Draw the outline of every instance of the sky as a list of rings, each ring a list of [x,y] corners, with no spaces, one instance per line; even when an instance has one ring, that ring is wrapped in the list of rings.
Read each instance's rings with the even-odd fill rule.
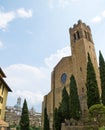
[[[66,56],[71,55],[69,28],[74,26],[73,25],[80,19],[88,25],[89,25],[91,29],[95,47],[97,58],[98,60],[99,54],[100,49],[105,58],[105,50],[104,52],[105,44],[105,0],[47,0],[0,0],[0,66],[3,70],[7,77],[5,80],[13,92],[8,94],[7,105],[12,106],[16,105],[17,99],[20,96],[23,102],[26,97],[27,103],[29,108],[34,107],[36,112],[41,112],[41,107],[44,95],[46,95],[51,89],[51,73],[54,67],[59,61],[62,57]],[[22,102],[21,105],[22,107]]]

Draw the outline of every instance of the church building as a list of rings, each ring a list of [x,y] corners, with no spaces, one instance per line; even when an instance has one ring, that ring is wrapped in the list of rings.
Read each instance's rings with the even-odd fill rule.
[[[73,74],[76,80],[78,92],[79,97],[82,111],[82,114],[85,115],[88,109],[87,106],[86,86],[86,79],[87,69],[88,53],[90,54],[91,60],[93,64],[95,70],[97,82],[98,84],[99,90],[100,92],[100,81],[98,65],[95,50],[94,43],[93,41],[90,27],[84,23],[80,20],[79,19],[78,23],[73,25],[73,27],[69,29],[70,38],[71,48],[71,56],[63,57],[59,62],[54,68],[51,74],[51,90],[48,94],[44,96],[44,100],[42,106],[42,126],[44,117],[43,116],[44,112],[44,108],[46,107],[50,122],[50,127],[52,130],[53,126],[53,112],[55,108],[58,108],[61,101],[62,95],[62,90],[64,85],[69,93],[69,87],[71,74],[72,76]]]

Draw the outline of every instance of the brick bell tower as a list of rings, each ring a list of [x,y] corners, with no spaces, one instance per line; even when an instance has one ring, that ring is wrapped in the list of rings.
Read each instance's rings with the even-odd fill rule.
[[[82,111],[83,114],[85,114],[87,110],[87,105],[86,88],[86,82],[87,66],[88,57],[87,54],[89,53],[95,70],[97,82],[98,84],[99,90],[100,92],[100,83],[99,72],[97,60],[96,56],[95,49],[93,41],[90,27],[88,26],[80,20],[79,20],[77,24],[74,24],[73,28],[70,28],[69,30],[70,34],[71,46],[72,59],[73,65],[73,73],[76,79],[77,84],[78,88],[78,92],[80,100]]]

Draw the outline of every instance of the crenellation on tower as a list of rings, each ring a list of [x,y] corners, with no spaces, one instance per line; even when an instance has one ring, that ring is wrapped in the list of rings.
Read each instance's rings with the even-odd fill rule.
[[[70,37],[71,41],[71,44],[75,43],[76,41],[82,39],[80,38],[84,38],[93,43],[93,41],[90,27],[84,23],[83,24],[81,20],[79,20],[78,23],[73,25],[73,28],[70,28],[69,31],[71,38]]]

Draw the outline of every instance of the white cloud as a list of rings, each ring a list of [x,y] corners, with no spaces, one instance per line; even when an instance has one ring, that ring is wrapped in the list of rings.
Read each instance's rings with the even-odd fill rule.
[[[60,7],[61,8],[65,8],[71,4],[72,3],[79,1],[80,0],[48,0],[48,2],[49,8]]]
[[[102,13],[102,16],[105,17],[105,9]]]
[[[0,29],[4,30],[9,26],[7,25],[15,19],[20,18],[27,18],[32,17],[32,11],[29,9],[27,10],[23,8],[21,8],[15,11],[6,12],[0,11]]]
[[[43,100],[43,94],[41,92],[37,92],[25,90],[21,91],[22,90],[17,90],[12,93],[9,93],[9,97],[7,105],[8,103],[11,107],[12,106],[16,105],[16,101],[18,97],[21,97],[21,101],[22,99],[21,104],[21,108],[24,100],[25,99],[26,99],[28,104],[28,106],[30,109],[33,105],[35,109],[36,107],[37,111],[41,112],[41,104]],[[12,102],[10,102],[11,100],[12,98]],[[13,103],[14,101],[14,105]]]
[[[36,92],[29,91],[23,90],[25,91],[19,91],[19,90],[14,93],[15,97],[17,95],[18,98],[19,96],[23,99],[26,98],[29,102],[29,104],[34,105],[32,104],[39,105],[39,102],[42,102],[43,98],[43,97],[42,93],[38,92],[34,93]]]
[[[59,0],[59,7],[60,7],[64,8],[68,6],[71,2],[70,0]]]
[[[27,18],[32,17],[32,10],[29,9],[27,10],[23,8],[21,8],[16,11],[18,16],[22,18]]]
[[[2,42],[0,40],[0,49],[4,47],[2,46],[4,46]]]
[[[92,19],[92,23],[98,23],[102,21],[102,18],[99,16],[97,16]]]
[[[9,79],[8,77],[7,79],[11,86],[12,85],[13,85],[14,82],[14,86],[13,89],[15,90],[19,88],[21,89],[19,90],[25,90],[23,89],[28,90],[32,89],[31,90],[31,91],[36,90],[38,89],[34,87],[36,86],[40,86],[39,88],[41,91],[41,88],[42,82],[39,81],[44,80],[46,80],[46,75],[47,74],[43,73],[43,69],[41,68],[33,67],[28,65],[22,64],[16,64],[12,65],[6,68],[5,70],[8,75]],[[34,84],[35,86],[32,85]]]
[[[6,72],[7,78],[5,79],[8,84],[13,91],[12,93],[9,93],[8,103],[7,104],[11,105],[12,103],[13,107],[16,103],[16,101],[19,96],[23,98],[21,99],[27,99],[27,102],[29,102],[30,106],[34,106],[36,107],[40,106],[39,111],[41,108],[42,98],[50,89],[50,78],[48,78],[50,74],[50,72],[48,75],[48,70],[45,68],[39,68],[23,64],[14,64],[4,69],[5,74]]]
[[[100,15],[96,16],[93,18],[92,18],[91,22],[97,24],[95,23],[100,23],[105,17],[105,10],[101,12]]]
[[[59,62],[62,57],[70,55],[70,47],[68,46],[61,49],[62,50],[57,50],[57,52],[56,53],[51,55],[47,58],[46,57],[45,62],[49,69],[50,67],[51,71],[55,65]]]
[[[52,72],[53,68],[59,61],[62,57],[70,55],[70,47],[68,46],[63,48],[60,50],[56,50],[58,51],[54,54],[45,59],[45,67],[35,67],[23,64],[15,64],[8,67],[4,69],[4,71],[7,76],[6,81],[10,87],[13,91],[12,93],[9,93],[8,99],[8,103],[6,104],[12,105],[12,106],[16,104],[16,101],[18,97],[20,97],[24,100],[26,98],[29,105],[30,106],[35,106],[35,110],[37,107],[37,111],[41,111],[41,106],[43,98],[43,96],[47,94],[50,90],[51,70]]]
[[[0,29],[5,29],[7,27],[8,23],[12,21],[15,17],[15,13],[14,12],[10,12],[4,13],[5,12],[0,12]]]

